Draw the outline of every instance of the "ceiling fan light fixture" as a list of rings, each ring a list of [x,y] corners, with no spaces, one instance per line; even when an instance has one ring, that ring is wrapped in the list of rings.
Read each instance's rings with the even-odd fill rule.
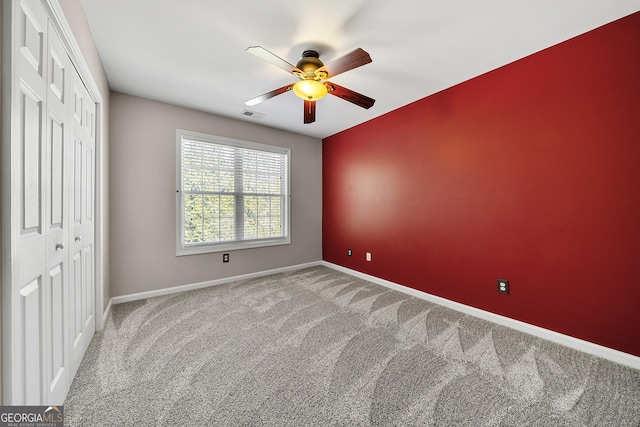
[[[327,95],[328,91],[327,87],[322,83],[314,79],[305,79],[298,82],[293,85],[293,92],[299,97],[304,100],[309,101],[314,101],[322,98]]]
[[[249,46],[246,51],[278,67],[300,79],[298,82],[281,87],[249,100],[244,103],[250,107],[281,94],[292,91],[300,98],[304,100],[304,124],[314,123],[316,116],[316,101],[326,96],[328,93],[365,109],[373,107],[375,100],[346,88],[337,85],[325,80],[329,78],[372,62],[370,55],[362,49],[358,48],[340,57],[334,59],[326,65],[320,60],[318,52],[313,50],[305,50],[301,58],[295,66],[260,46]]]

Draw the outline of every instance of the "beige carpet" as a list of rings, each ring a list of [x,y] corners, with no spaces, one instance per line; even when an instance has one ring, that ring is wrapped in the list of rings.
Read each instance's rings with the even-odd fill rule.
[[[104,330],[96,335],[73,383],[65,405],[65,424],[75,426],[540,426],[640,426],[640,371],[627,368],[352,277],[325,267],[313,268],[115,306]]]

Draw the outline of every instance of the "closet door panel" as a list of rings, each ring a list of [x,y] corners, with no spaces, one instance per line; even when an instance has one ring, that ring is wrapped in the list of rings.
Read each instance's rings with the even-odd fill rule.
[[[39,405],[43,397],[41,360],[42,291],[42,277],[39,276],[21,288],[19,294],[19,302],[20,308],[18,330],[21,334],[20,346],[18,350],[23,358],[15,360],[15,368],[14,372],[22,375],[24,380],[14,387],[14,400],[24,405]]]
[[[85,87],[85,100],[84,153],[84,163],[83,168],[84,172],[83,187],[85,206],[83,210],[84,215],[83,222],[83,230],[84,236],[82,241],[85,261],[85,304],[86,308],[84,322],[88,338],[84,344],[83,355],[90,343],[91,338],[95,332],[95,245],[95,193],[96,183],[95,178],[96,174],[95,167],[96,161],[95,154],[96,106]]]
[[[44,360],[47,401],[52,403],[57,402],[63,403],[69,383],[65,343],[65,329],[67,324],[66,317],[63,307],[66,296],[66,287],[62,264],[58,264],[49,271],[48,278],[48,286],[46,298],[47,306],[45,312],[47,316],[45,326],[46,341],[48,345]]]
[[[94,251],[95,173],[95,105],[77,73],[73,73],[71,78],[73,105],[73,150],[71,167],[72,173],[70,195],[72,229],[71,238],[74,275],[72,281],[73,295],[71,299],[74,325],[70,351],[71,365],[71,372],[75,373],[95,332],[95,281],[94,274],[95,255]]]
[[[64,124],[56,117],[52,117],[50,124],[50,161],[51,165],[50,184],[51,203],[49,207],[51,213],[49,227],[52,228],[62,229],[64,226],[63,220],[65,212],[64,205]]]
[[[32,78],[43,79],[46,69],[45,67],[46,31],[48,23],[46,15],[39,4],[35,1],[25,1],[20,2],[19,21],[20,28],[19,37],[19,48],[21,63],[21,74],[26,75],[33,73],[39,77],[32,76]]]
[[[45,170],[47,164],[46,149],[47,138],[46,79],[47,18],[39,3],[34,1],[15,2],[11,11],[14,46],[12,52],[17,63],[17,77],[12,83],[12,132],[10,157],[11,167],[11,196],[10,229],[11,249],[6,252],[10,258],[11,280],[8,284],[7,300],[10,305],[10,352],[5,363],[11,363],[11,369],[7,374],[10,379],[11,405],[38,404],[46,397],[43,383],[45,342],[43,336],[46,271],[46,216],[45,212],[47,184]]]
[[[42,212],[41,206],[42,194],[42,184],[41,180],[42,160],[42,108],[43,102],[37,95],[27,88],[23,88],[21,95],[21,107],[23,113],[21,134],[20,155],[21,182],[22,187],[21,216],[22,223],[21,232],[23,236],[35,233],[41,234]]]
[[[78,347],[81,339],[83,330],[82,323],[81,302],[83,299],[82,291],[83,277],[84,273],[82,251],[78,251],[72,255],[72,273],[70,299],[70,307],[74,308],[70,312],[71,319],[70,326],[70,332],[71,344],[73,348]]]
[[[83,248],[85,262],[84,269],[85,274],[84,281],[82,309],[83,318],[83,327],[90,337],[95,332],[94,311],[94,260],[93,245],[88,245]],[[88,346],[89,342],[84,344]]]
[[[59,405],[63,403],[71,381],[69,365],[69,303],[68,299],[69,281],[69,222],[68,150],[70,137],[69,132],[69,109],[65,104],[66,98],[65,93],[71,64],[64,48],[53,27],[49,25],[47,40],[47,69],[46,78],[47,86],[46,109],[48,118],[46,132],[46,162],[44,170],[46,185],[45,191],[47,228],[46,233],[46,262],[47,266],[43,291],[44,298],[43,329],[44,334],[43,371],[45,390],[45,403],[49,405]]]

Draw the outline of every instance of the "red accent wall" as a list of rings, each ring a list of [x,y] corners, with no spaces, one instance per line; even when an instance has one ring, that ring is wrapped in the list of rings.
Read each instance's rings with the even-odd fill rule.
[[[455,301],[639,356],[640,352],[640,16],[639,12],[332,136],[323,140],[323,258],[327,261]],[[511,295],[498,294],[496,279],[510,279]],[[372,252],[372,262],[365,262],[365,252]],[[347,248],[353,249],[353,257],[347,257]]]

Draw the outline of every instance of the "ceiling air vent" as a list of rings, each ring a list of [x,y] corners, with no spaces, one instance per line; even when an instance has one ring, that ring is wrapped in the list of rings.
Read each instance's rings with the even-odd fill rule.
[[[242,115],[253,118],[257,119],[261,119],[266,115],[263,113],[261,113],[253,111],[247,110],[246,109],[242,111]]]

